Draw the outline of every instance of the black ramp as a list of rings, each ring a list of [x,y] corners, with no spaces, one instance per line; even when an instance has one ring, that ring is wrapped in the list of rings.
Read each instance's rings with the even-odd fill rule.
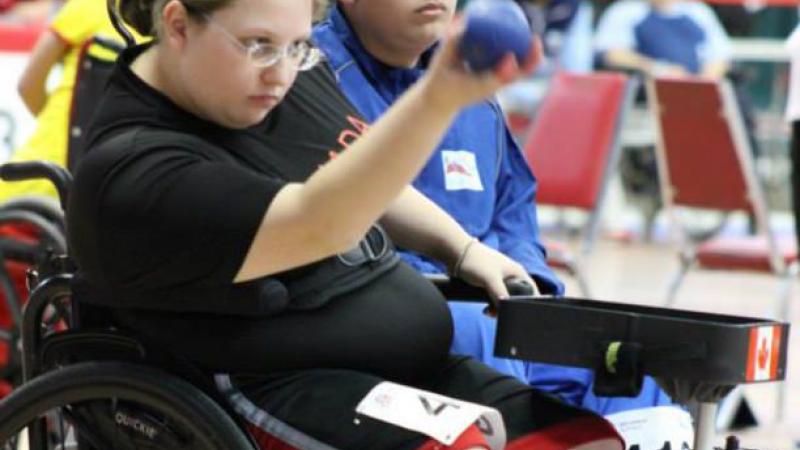
[[[789,324],[769,320],[573,298],[515,298],[500,302],[498,314],[498,328],[495,352],[497,356],[563,365],[594,368],[603,367],[614,370],[614,364],[632,348],[637,369],[647,375],[668,379],[695,381],[718,385],[731,385],[785,379]]]

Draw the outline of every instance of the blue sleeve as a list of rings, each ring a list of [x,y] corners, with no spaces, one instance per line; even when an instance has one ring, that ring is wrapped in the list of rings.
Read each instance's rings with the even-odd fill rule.
[[[563,285],[546,263],[545,250],[539,239],[539,234],[535,201],[536,181],[518,147],[503,122],[504,146],[497,181],[497,196],[496,207],[491,227],[499,237],[499,251],[523,265],[536,280],[541,292],[561,296],[565,290]]]
[[[593,6],[588,2],[581,2],[576,13],[565,34],[559,57],[559,64],[562,69],[572,73],[586,73],[591,72],[593,63],[592,40],[592,28]]]
[[[697,2],[690,11],[693,19],[698,23],[705,33],[706,39],[698,50],[702,64],[731,61],[732,53],[732,48],[729,37],[712,9],[707,5],[703,3]]]
[[[614,49],[636,50],[636,41],[634,31],[637,25],[642,19],[646,15],[648,6],[646,2],[622,1],[612,3],[599,19],[594,39],[595,51],[598,53],[604,53],[609,50]]]

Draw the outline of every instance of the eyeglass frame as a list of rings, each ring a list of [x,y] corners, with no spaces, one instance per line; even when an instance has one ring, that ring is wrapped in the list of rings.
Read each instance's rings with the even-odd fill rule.
[[[199,16],[206,22],[214,26],[221,31],[224,36],[235,46],[246,55],[253,65],[258,68],[263,69],[271,67],[277,64],[283,59],[289,58],[291,60],[292,56],[291,52],[297,51],[297,43],[284,46],[277,46],[272,44],[255,42],[250,45],[246,45],[242,42],[221,24],[212,18],[211,14],[181,2],[184,7],[190,14]],[[306,71],[311,69],[325,58],[321,51],[309,41],[300,41],[307,46],[308,50],[303,62],[297,63],[297,71]],[[270,61],[263,63],[258,61],[253,55],[259,48],[266,48],[272,48],[276,53],[268,59]]]

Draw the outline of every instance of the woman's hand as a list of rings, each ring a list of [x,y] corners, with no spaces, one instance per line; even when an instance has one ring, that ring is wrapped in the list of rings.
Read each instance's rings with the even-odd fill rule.
[[[522,280],[530,284],[534,289],[533,295],[538,295],[539,293],[535,283],[523,266],[497,251],[481,243],[476,241],[467,248],[458,267],[457,276],[470,284],[486,289],[494,303],[509,296],[505,281],[512,278]]]
[[[473,73],[469,71],[459,53],[459,44],[464,32],[463,20],[459,17],[453,20],[424,78],[428,92],[428,97],[435,103],[451,107],[460,108],[477,102],[490,96],[502,87],[516,80],[533,72],[540,63],[543,57],[541,41],[535,35],[532,39],[531,51],[525,61],[518,63],[512,53],[507,54],[493,71],[482,73]]]

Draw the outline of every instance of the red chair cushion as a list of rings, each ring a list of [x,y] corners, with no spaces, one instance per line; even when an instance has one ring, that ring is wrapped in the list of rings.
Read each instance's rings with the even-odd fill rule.
[[[40,24],[25,25],[9,24],[0,24],[0,51],[7,52],[28,52],[32,50],[39,36],[45,29],[44,25]]]
[[[553,268],[572,271],[573,257],[568,247],[564,243],[553,241],[548,241],[543,242],[547,252],[547,264]]]
[[[697,247],[697,258],[700,266],[712,269],[737,270],[747,270],[771,273],[772,269],[770,265],[770,254],[767,239],[762,236],[757,237],[727,237],[712,239]],[[777,240],[779,254],[787,265],[796,262],[798,258],[797,245],[793,239]]]
[[[19,297],[23,302],[27,299],[28,293],[26,275],[28,264],[10,260],[5,261],[5,267],[9,274],[12,282]],[[28,243],[36,243],[38,239],[34,230],[29,225],[10,225],[0,226],[0,235]],[[9,329],[12,320],[8,306],[5,292],[0,289],[0,328]]]

